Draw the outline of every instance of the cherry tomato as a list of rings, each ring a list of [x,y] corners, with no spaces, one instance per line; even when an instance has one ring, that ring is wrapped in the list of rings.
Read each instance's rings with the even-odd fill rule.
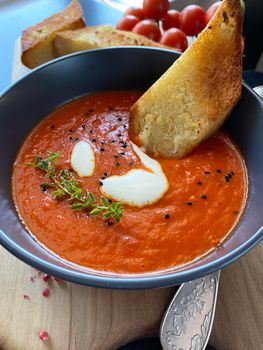
[[[188,45],[186,34],[181,30],[177,28],[171,28],[166,31],[163,34],[160,40],[160,42],[161,44],[176,48],[182,51],[183,52],[187,49]]]
[[[182,29],[186,34],[187,35],[192,36],[196,35],[201,31],[202,31],[206,24],[205,20],[206,14],[205,12],[200,6],[196,5],[190,5],[185,7],[182,11],[180,15],[180,29]]]
[[[219,2],[216,2],[210,6],[206,12],[206,24],[208,23],[215,13],[217,9],[221,6],[221,1],[217,1]]]
[[[132,31],[136,33],[144,36],[150,39],[155,41],[159,41],[161,34],[160,30],[158,26],[154,21],[150,20],[143,20],[138,23],[135,26],[132,30]]]
[[[142,20],[143,19],[145,18],[143,11],[143,9],[138,7],[131,7],[127,9],[124,13],[124,17],[128,15],[132,15]]]
[[[116,28],[122,30],[131,31],[134,27],[136,24],[140,22],[140,19],[132,15],[127,15],[119,20],[116,26]]]
[[[162,21],[162,25],[164,30],[170,29],[170,28],[174,27],[179,28],[180,26],[180,12],[176,10],[169,10],[165,16],[164,17]]]
[[[169,0],[144,0],[143,3],[143,10],[145,17],[147,17],[153,19],[160,19],[164,17],[168,11],[169,9]]]

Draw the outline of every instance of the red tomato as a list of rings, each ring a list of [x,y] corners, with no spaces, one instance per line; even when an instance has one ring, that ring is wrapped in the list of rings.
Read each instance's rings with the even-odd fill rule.
[[[173,27],[179,28],[180,26],[180,12],[176,10],[169,10],[165,16],[164,17],[162,21],[162,25],[164,30],[166,30]]]
[[[127,15],[119,20],[116,26],[116,28],[122,30],[131,31],[134,27],[136,24],[140,22],[140,19],[132,15]]]
[[[213,16],[216,11],[221,5],[221,1],[217,1],[219,2],[216,2],[210,6],[206,12],[206,24],[208,23]]]
[[[139,18],[140,19],[144,19],[145,17],[143,11],[143,9],[138,7],[131,7],[127,9],[124,13],[124,17],[128,15],[132,15]]]
[[[202,31],[206,24],[205,20],[206,14],[205,12],[200,6],[196,5],[190,5],[185,7],[182,11],[180,15],[180,27],[186,34],[187,35],[192,36],[196,35],[200,32]]]
[[[160,43],[164,45],[170,46],[178,49],[182,51],[183,52],[187,49],[188,45],[187,38],[184,32],[181,30],[177,28],[171,28],[166,31],[163,34],[160,40]]]
[[[155,22],[151,20],[143,20],[138,23],[135,26],[132,30],[132,31],[136,33],[144,36],[150,39],[155,41],[159,41],[161,34],[160,30],[156,22]]]
[[[143,3],[143,10],[145,17],[147,17],[153,19],[160,19],[164,17],[168,11],[169,9],[169,0],[144,0]]]

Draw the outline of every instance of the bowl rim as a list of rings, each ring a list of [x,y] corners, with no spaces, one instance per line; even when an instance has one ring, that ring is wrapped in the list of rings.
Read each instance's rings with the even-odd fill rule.
[[[170,286],[199,278],[224,268],[245,254],[258,244],[263,238],[263,224],[248,240],[247,240],[237,247],[221,257],[212,261],[185,271],[175,271],[167,272],[162,275],[151,275],[135,274],[130,277],[126,274],[112,276],[106,272],[105,275],[98,275],[80,272],[63,267],[40,258],[23,248],[9,237],[1,228],[0,231],[0,244],[12,254],[24,262],[36,268],[53,276],[61,278],[68,281],[90,286],[114,289],[143,289]],[[0,94],[0,98],[7,94],[17,85],[23,80],[48,66],[55,64],[60,61],[66,60],[72,57],[84,55],[98,51],[133,50],[146,50],[163,51],[171,53],[178,56],[179,53],[173,50],[154,47],[122,46],[117,46],[83,51],[60,57],[44,64],[34,69],[9,86]],[[263,105],[263,101],[243,80],[242,85],[246,89]]]

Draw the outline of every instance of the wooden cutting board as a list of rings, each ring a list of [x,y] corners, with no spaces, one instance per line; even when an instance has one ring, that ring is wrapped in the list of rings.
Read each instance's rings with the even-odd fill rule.
[[[132,339],[147,335],[158,334],[159,325],[164,311],[175,289],[168,288],[140,291],[122,291],[106,290],[82,286],[63,281],[59,284],[52,280],[46,283],[42,279],[43,275],[17,259],[0,246],[0,350],[36,350],[40,349],[57,350],[107,350],[114,349]],[[262,326],[263,322],[263,242],[250,253],[231,266],[222,271],[216,317],[210,343],[220,350],[263,350]],[[14,67],[13,79],[25,72],[19,61],[19,45],[17,43]],[[42,329],[47,330],[50,336],[49,342],[43,343],[38,337],[38,332]],[[47,287],[51,290],[48,298],[42,297],[42,290]],[[29,300],[25,299],[24,295],[29,296]]]

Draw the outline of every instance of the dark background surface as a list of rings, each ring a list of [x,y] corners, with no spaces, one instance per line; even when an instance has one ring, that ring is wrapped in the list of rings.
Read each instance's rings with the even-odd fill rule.
[[[0,0],[0,87],[0,91],[6,88],[11,82],[11,75],[14,43],[17,38],[21,35],[21,31],[29,26],[38,22],[52,14],[63,9],[69,2],[69,0]],[[244,69],[254,69],[263,49],[263,0],[246,0],[246,9],[244,23],[245,48]],[[89,25],[108,23],[114,24],[122,14],[116,10],[99,3],[93,0],[86,0],[88,9],[90,9],[89,21]]]
[[[245,12],[245,16],[243,26],[243,34],[245,38],[244,69],[254,69],[261,54],[263,50],[263,0],[245,0],[246,8]]]
[[[158,337],[150,337],[152,338],[147,338],[135,341],[120,348],[117,350],[162,350],[162,348]],[[206,348],[206,350],[217,350],[212,347],[213,346],[208,345]]]

